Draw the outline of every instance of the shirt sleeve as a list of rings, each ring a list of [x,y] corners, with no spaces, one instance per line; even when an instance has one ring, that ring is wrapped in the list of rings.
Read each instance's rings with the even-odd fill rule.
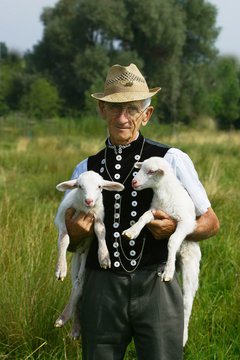
[[[77,179],[80,175],[82,173],[86,171],[87,171],[87,163],[88,159],[84,159],[86,160],[81,161],[75,168],[72,174],[71,179],[74,180],[72,179]],[[66,190],[63,197],[64,198],[66,194],[70,192],[72,190]]]
[[[180,150],[175,148],[169,149],[164,158],[168,161],[172,168],[176,176],[182,184],[189,194],[195,206],[196,215],[199,216],[205,213],[210,206],[211,208],[211,204],[206,193],[205,189],[200,181],[196,170],[191,159],[187,154]]]
[[[87,171],[87,163],[88,159],[85,159],[79,163],[75,168],[71,177],[71,179],[75,179],[79,177],[83,172]]]

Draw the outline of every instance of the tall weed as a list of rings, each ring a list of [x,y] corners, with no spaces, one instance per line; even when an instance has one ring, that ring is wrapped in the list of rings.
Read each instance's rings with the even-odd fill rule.
[[[0,119],[0,227],[1,239],[0,272],[1,276],[0,289],[0,359],[81,359],[81,341],[73,342],[68,338],[69,326],[63,329],[56,329],[52,326],[68,298],[71,286],[69,278],[62,283],[56,281],[54,275],[57,252],[56,240],[57,234],[53,221],[61,196],[54,188],[57,183],[69,178],[75,165],[84,158],[100,149],[104,144],[106,133],[106,126],[102,120],[89,118],[78,121],[71,119],[59,119],[37,122],[17,117],[6,119]],[[236,133],[202,132],[181,128],[177,132],[169,127],[162,127],[154,123],[144,129],[145,135],[161,142],[181,148],[191,156],[221,223],[219,234],[214,238],[201,242],[202,259],[199,291],[195,300],[190,326],[189,339],[185,351],[185,360],[237,360],[240,356],[240,327],[239,305],[240,257],[239,236],[240,190],[238,182],[240,176],[239,163],[240,134]],[[126,355],[127,360],[137,359],[132,343]],[[67,254],[70,262],[71,255]]]

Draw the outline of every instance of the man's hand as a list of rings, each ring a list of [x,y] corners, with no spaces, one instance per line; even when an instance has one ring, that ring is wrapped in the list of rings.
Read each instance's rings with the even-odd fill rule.
[[[92,235],[93,233],[94,216],[91,212],[86,214],[82,212],[81,211],[77,217],[73,216],[75,215],[75,209],[71,208],[69,208],[66,212],[65,217],[65,221],[68,233],[70,238],[70,242],[68,250],[70,251],[74,251],[81,241],[83,239]]]
[[[147,226],[148,228],[152,233],[155,239],[159,240],[169,238],[174,232],[176,228],[177,223],[176,220],[172,219],[169,215],[164,212],[160,210],[153,210],[152,212],[154,216],[154,220],[151,221]]]
[[[186,240],[194,241],[198,241],[203,240],[216,235],[219,229],[219,221],[215,213],[211,207],[205,213],[200,216],[196,217],[196,226],[192,234],[189,234],[186,238]],[[175,230],[177,225],[177,221],[173,219],[167,214],[160,210],[153,210],[154,219],[147,226],[152,233],[155,239],[159,240],[169,238],[173,234]]]

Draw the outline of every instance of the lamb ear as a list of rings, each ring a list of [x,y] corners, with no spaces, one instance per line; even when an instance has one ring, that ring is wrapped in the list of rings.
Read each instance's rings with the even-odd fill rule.
[[[121,183],[115,182],[104,180],[102,185],[103,189],[110,191],[123,191],[125,187]]]
[[[71,180],[60,183],[56,186],[56,189],[60,191],[64,191],[63,192],[67,190],[72,189],[76,187],[77,180],[75,179],[73,180]]]
[[[162,169],[159,169],[155,172],[158,173],[160,175],[164,175],[165,173],[166,172]]]
[[[134,165],[135,168],[140,169],[142,166],[142,162],[136,162]]]

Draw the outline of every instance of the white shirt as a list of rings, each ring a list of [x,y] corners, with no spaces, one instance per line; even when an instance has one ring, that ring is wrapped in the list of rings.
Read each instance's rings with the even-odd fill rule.
[[[167,152],[164,157],[170,164],[176,176],[182,184],[189,194],[195,206],[196,215],[199,216],[205,213],[211,205],[205,190],[202,184],[199,179],[198,175],[192,161],[188,155],[182,151],[176,148],[170,148]],[[87,171],[87,158],[78,164],[75,169],[72,175],[72,179],[76,178],[83,172]]]

